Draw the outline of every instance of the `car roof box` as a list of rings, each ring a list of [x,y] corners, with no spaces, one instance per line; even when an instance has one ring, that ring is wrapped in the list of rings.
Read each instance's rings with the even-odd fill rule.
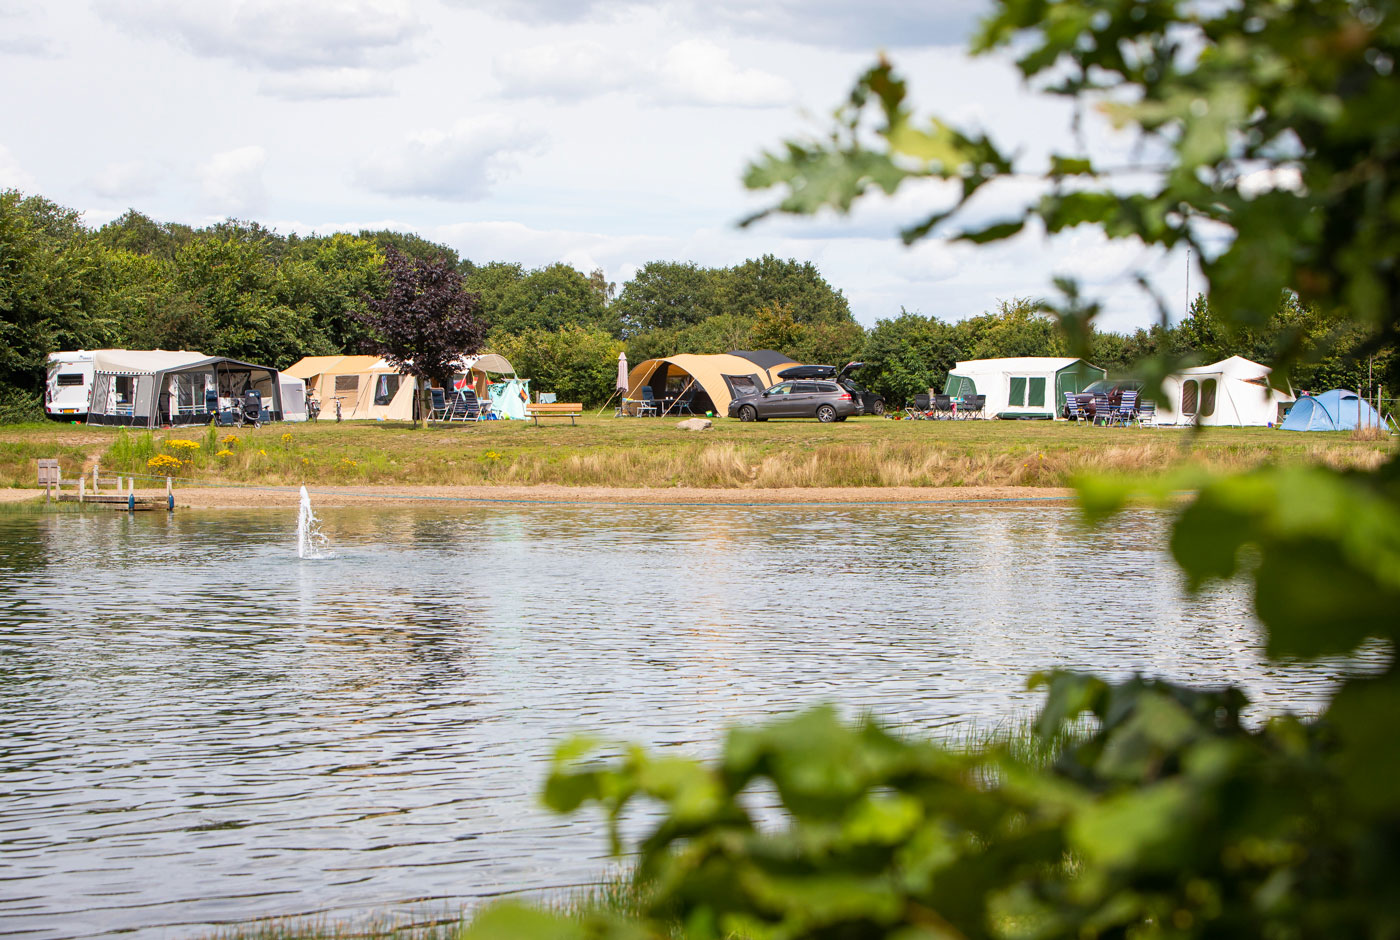
[[[836,377],[837,371],[834,366],[826,365],[800,365],[786,368],[777,374],[779,379],[829,379]]]

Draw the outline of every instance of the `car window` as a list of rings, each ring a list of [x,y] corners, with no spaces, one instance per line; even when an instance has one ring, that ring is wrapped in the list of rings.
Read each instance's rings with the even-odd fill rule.
[[[840,389],[837,385],[822,383],[817,386],[818,391],[825,393],[834,393],[840,391]]]
[[[786,383],[781,383],[772,387],[768,390],[768,394],[773,395],[786,395],[792,392],[794,383],[788,382]]]
[[[816,383],[808,382],[799,382],[794,385],[794,393],[804,394],[817,393],[822,387]]]

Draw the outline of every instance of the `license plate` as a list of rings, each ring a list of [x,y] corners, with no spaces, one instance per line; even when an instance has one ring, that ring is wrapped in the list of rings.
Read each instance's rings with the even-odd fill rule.
[[[78,409],[61,409],[61,413],[67,414],[72,413],[78,413]]]

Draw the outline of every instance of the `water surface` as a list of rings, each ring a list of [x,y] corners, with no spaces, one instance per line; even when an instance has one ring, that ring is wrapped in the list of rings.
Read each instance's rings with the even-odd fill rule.
[[[332,510],[320,512],[335,558],[297,559],[294,511],[0,516],[0,934],[40,938],[87,937],[122,931],[153,938],[196,935],[211,926],[270,916],[321,914],[333,918],[455,910],[493,895],[588,883],[604,868],[604,838],[596,818],[553,818],[535,806],[549,751],[563,735],[586,731],[704,754],[728,725],[828,700],[930,732],[959,722],[995,723],[1034,707],[1025,676],[1053,666],[1120,676],[1139,671],[1202,684],[1242,683],[1264,710],[1315,710],[1335,681],[1336,664],[1272,665],[1264,659],[1245,590],[1231,586],[1186,600],[1163,548],[1164,519],[1152,511],[1133,512],[1093,536],[1079,529],[1069,508],[1028,508],[507,506]]]

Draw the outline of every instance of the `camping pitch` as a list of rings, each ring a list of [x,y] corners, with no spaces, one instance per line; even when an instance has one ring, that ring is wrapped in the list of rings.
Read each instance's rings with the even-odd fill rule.
[[[1163,384],[1164,400],[1159,402],[1156,423],[1162,425],[1238,426],[1268,426],[1280,421],[1284,405],[1295,400],[1291,391],[1278,388],[1272,384],[1270,367],[1238,356],[1234,356],[1216,363],[1182,370],[1167,377]]]
[[[1357,393],[1348,390],[1334,389],[1315,396],[1306,396],[1297,400],[1280,426],[1281,430],[1306,431],[1336,431],[1380,427],[1382,423],[1381,418],[1373,407],[1359,397]]]
[[[1077,358],[1051,357],[1011,357],[957,362],[948,377],[944,393],[956,397],[978,394],[986,395],[984,410],[988,416],[1006,419],[1052,419],[1060,413],[1066,392],[1079,392],[1091,383],[1106,378],[1105,370]]]

